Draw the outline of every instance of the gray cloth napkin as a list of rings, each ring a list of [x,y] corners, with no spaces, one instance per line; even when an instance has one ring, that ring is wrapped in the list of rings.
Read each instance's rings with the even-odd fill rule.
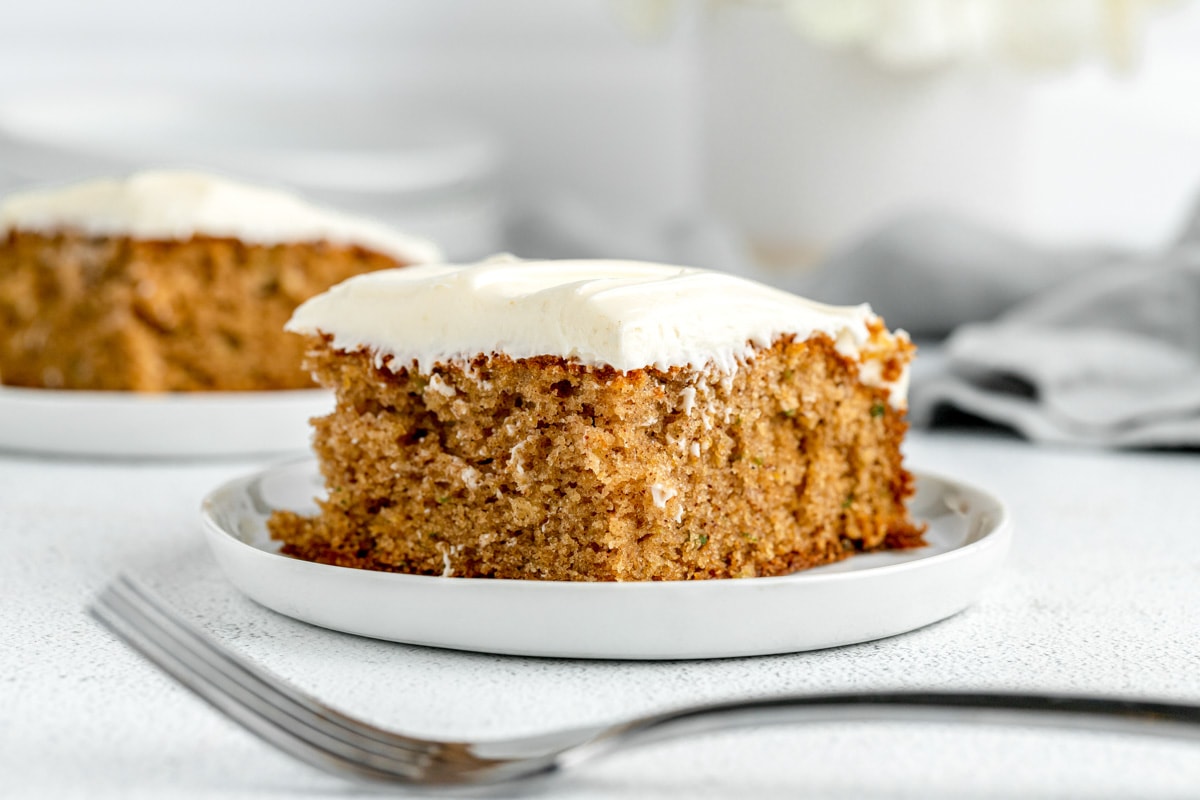
[[[1138,256],[1103,250],[1043,250],[953,217],[924,214],[900,219],[826,261],[807,281],[792,288],[828,302],[870,301],[892,327],[905,327],[920,338],[950,334],[929,363],[914,371],[909,416],[916,425],[931,425],[941,409],[951,408],[1010,427],[1035,441],[1118,447],[1200,447],[1200,214],[1175,244],[1156,255]]]

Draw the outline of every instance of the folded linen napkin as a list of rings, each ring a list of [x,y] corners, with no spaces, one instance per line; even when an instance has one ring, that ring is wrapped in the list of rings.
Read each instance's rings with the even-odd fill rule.
[[[923,338],[952,332],[928,367],[914,373],[909,415],[916,425],[930,425],[947,406],[1012,428],[1035,441],[1118,447],[1200,447],[1200,214],[1177,242],[1158,255],[1138,256],[1103,250],[1045,251],[955,218],[927,214],[901,219],[826,261],[804,284],[790,287],[831,303],[868,299],[892,326],[905,327]]]

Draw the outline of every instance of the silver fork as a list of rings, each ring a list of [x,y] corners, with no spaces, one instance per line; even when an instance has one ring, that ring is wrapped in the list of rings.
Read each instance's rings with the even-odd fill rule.
[[[719,730],[768,724],[860,720],[929,720],[941,722],[1009,723],[1186,737],[1200,741],[1200,706],[1125,699],[1042,694],[980,693],[878,692],[808,696],[786,696],[683,708],[614,724],[553,732],[538,736],[482,742],[454,742],[422,739],[384,730],[336,711],[228,650],[182,619],[157,596],[124,575],[103,590],[87,610],[126,643],[228,717],[271,744],[310,765],[355,781],[415,788],[461,788],[509,785],[544,777],[620,749]]]

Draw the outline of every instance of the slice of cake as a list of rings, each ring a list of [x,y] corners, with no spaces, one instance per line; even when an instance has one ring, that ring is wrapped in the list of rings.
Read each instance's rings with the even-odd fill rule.
[[[164,171],[141,173],[123,181],[101,180],[55,190],[16,194],[0,205],[0,384],[47,388],[158,391],[282,389],[312,387],[308,373],[300,368],[304,344],[281,330],[298,303],[351,276],[364,272],[441,259],[431,243],[397,233],[381,224],[315,208],[286,193],[249,186],[198,173]]]
[[[330,564],[433,575],[564,580],[664,580],[781,575],[864,551],[920,545],[922,530],[905,511],[913,480],[900,463],[907,370],[913,348],[904,333],[890,334],[868,307],[830,308],[726,274],[646,263],[591,261],[544,262],[507,260],[467,267],[427,266],[358,276],[300,306],[287,328],[308,337],[308,368],[338,395],[334,413],[315,420],[315,447],[328,491],[315,518],[277,511],[269,526],[287,554]]]

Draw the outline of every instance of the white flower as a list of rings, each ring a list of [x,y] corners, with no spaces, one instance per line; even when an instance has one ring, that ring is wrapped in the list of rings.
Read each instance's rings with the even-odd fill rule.
[[[634,36],[645,39],[653,38],[661,35],[669,28],[678,9],[677,0],[611,0],[610,4],[619,23]]]
[[[1129,68],[1136,62],[1147,19],[1155,12],[1179,0],[773,0],[769,0],[804,38],[824,46],[858,50],[882,65],[900,69],[924,69],[965,61],[995,60],[1033,69],[1062,68],[1086,59],[1099,58],[1118,68]],[[617,16],[628,30],[643,37],[662,33],[670,24],[678,8],[678,0],[612,0]],[[712,3],[743,3],[747,0],[708,0]]]
[[[808,39],[828,46],[857,48],[882,64],[899,68],[927,68],[958,61],[992,59],[1032,68],[1061,68],[1095,56],[1123,69],[1135,62],[1147,17],[1173,0],[782,0],[785,16]]]

